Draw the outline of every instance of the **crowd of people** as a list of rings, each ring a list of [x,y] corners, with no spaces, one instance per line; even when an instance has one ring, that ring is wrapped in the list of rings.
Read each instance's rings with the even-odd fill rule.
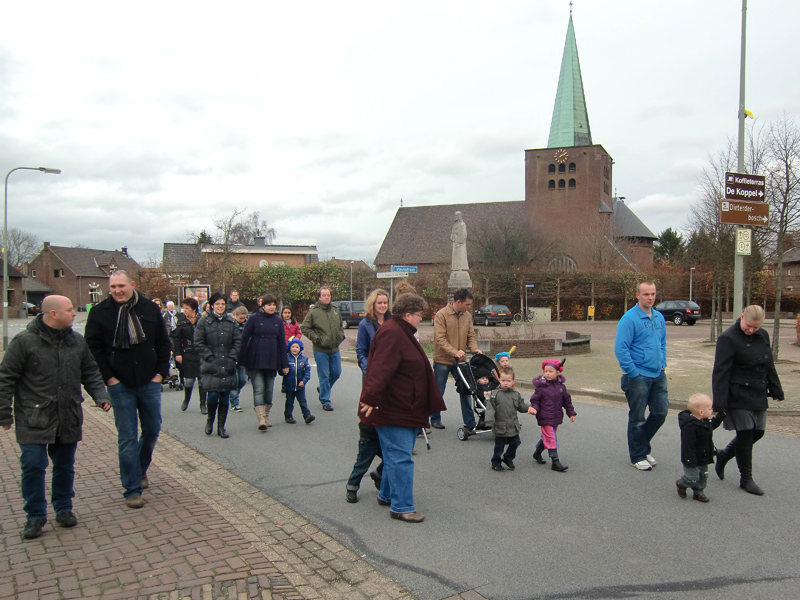
[[[204,433],[226,439],[228,410],[240,410],[239,391],[250,381],[258,431],[268,431],[276,377],[281,376],[285,423],[293,425],[296,402],[307,425],[315,421],[306,397],[312,367],[304,352],[303,336],[311,342],[317,372],[319,401],[324,411],[333,411],[332,390],[341,373],[342,320],[328,286],[321,286],[302,323],[270,293],[264,294],[250,315],[234,290],[228,298],[215,292],[202,307],[194,297],[181,300],[181,309],[141,296],[129,274],[119,269],[109,279],[109,296],[89,311],[84,338],[72,330],[75,312],[69,298],[47,296],[39,316],[11,341],[0,365],[0,426],[9,431],[14,424],[21,450],[22,492],[26,517],[23,538],[37,538],[47,521],[45,470],[52,459],[52,502],[58,526],[70,527],[78,523],[72,509],[75,452],[81,437],[81,385],[104,411],[113,410],[118,436],[118,461],[125,505],[134,509],[144,507],[143,491],[149,488],[148,470],[161,428],[161,389],[173,359],[185,390],[181,410],[188,410],[196,386],[201,411],[207,418]],[[419,341],[418,328],[428,307],[426,300],[403,281],[390,308],[390,292],[378,288],[368,296],[356,343],[357,363],[362,372],[362,388],[357,408],[359,433],[357,458],[346,484],[346,502],[357,502],[361,481],[368,472],[377,489],[377,503],[388,506],[391,519],[417,524],[425,519],[413,502],[415,441],[433,428],[444,429],[441,417],[447,380],[468,363],[467,352],[480,355],[471,315],[472,293],[464,288],[434,316],[434,355],[432,364]],[[708,466],[716,459],[715,472],[723,480],[727,463],[736,457],[742,490],[758,496],[764,493],[753,479],[753,447],[765,433],[767,397],[783,400],[783,391],[774,364],[761,306],[747,306],[732,326],[718,338],[712,381],[713,395],[693,394],[680,416],[682,477],[675,482],[679,497],[707,501]],[[469,434],[492,431],[496,440],[489,464],[494,471],[515,470],[516,451],[521,445],[519,412],[535,416],[541,432],[532,457],[536,463],[546,464],[543,454],[546,449],[553,471],[564,473],[569,468],[559,459],[557,432],[566,415],[572,422],[577,417],[563,375],[565,360],[545,359],[528,401],[519,394],[509,352],[500,352],[493,371],[475,370],[476,387],[458,386],[463,424]],[[629,406],[627,435],[630,464],[639,471],[650,471],[658,464],[650,444],[668,412],[666,330],[663,316],[653,308],[657,286],[648,280],[637,285],[637,303],[619,320],[614,350],[622,371],[621,384]],[[737,433],[727,448],[715,451],[712,432],[718,425]],[[376,458],[381,459],[375,471],[368,471]]]

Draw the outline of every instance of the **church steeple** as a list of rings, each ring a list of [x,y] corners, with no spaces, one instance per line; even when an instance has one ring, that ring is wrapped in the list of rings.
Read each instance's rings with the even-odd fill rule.
[[[570,5],[570,16],[562,60],[557,92],[549,136],[548,147],[555,148],[592,145],[588,115],[584,93],[571,11]]]

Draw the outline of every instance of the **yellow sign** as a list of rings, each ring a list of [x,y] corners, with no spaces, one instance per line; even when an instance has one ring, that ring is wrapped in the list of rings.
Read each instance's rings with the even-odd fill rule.
[[[588,308],[588,316],[590,317],[594,317],[595,315],[595,306],[591,305]]]

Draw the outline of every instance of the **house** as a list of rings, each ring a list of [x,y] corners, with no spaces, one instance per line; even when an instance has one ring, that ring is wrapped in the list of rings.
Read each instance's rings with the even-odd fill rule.
[[[15,318],[22,308],[22,304],[26,299],[23,284],[25,277],[21,271],[14,267],[9,265],[8,268],[8,295],[6,299],[8,307],[8,315]],[[2,278],[3,266],[2,259],[0,259],[0,285],[2,285]]]
[[[227,248],[213,244],[173,243],[164,243],[162,267],[164,273],[173,278],[194,278],[198,274],[206,273],[216,260],[226,252],[235,255],[235,260],[239,265],[243,265],[254,271],[261,267],[269,265],[285,265],[297,267],[318,262],[318,254],[316,246],[306,245],[278,245],[266,244],[266,237],[256,237],[253,244],[233,245]]]
[[[64,296],[71,299],[76,310],[85,310],[86,305],[99,301],[108,293],[108,279],[117,270],[125,270],[136,280],[142,267],[128,255],[126,247],[116,250],[110,250],[70,247],[51,246],[50,242],[44,242],[42,251],[29,263],[29,277],[42,285],[52,289],[51,293]]]

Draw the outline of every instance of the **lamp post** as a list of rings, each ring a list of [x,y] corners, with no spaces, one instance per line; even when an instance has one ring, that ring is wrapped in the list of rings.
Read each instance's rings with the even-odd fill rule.
[[[9,171],[5,178],[4,215],[3,244],[2,252],[3,268],[3,292],[2,301],[3,307],[2,311],[3,323],[3,349],[6,350],[8,346],[8,248],[8,229],[7,225],[8,201],[8,179],[12,172],[19,170],[34,170],[51,174],[60,174],[62,170],[43,167],[18,167]]]
[[[351,260],[350,263],[350,311],[353,312],[352,302],[353,300],[352,294],[353,276],[353,265],[354,261]]]
[[[689,300],[692,301],[693,299],[693,273],[695,269],[695,267],[691,267],[690,270],[690,285]]]

